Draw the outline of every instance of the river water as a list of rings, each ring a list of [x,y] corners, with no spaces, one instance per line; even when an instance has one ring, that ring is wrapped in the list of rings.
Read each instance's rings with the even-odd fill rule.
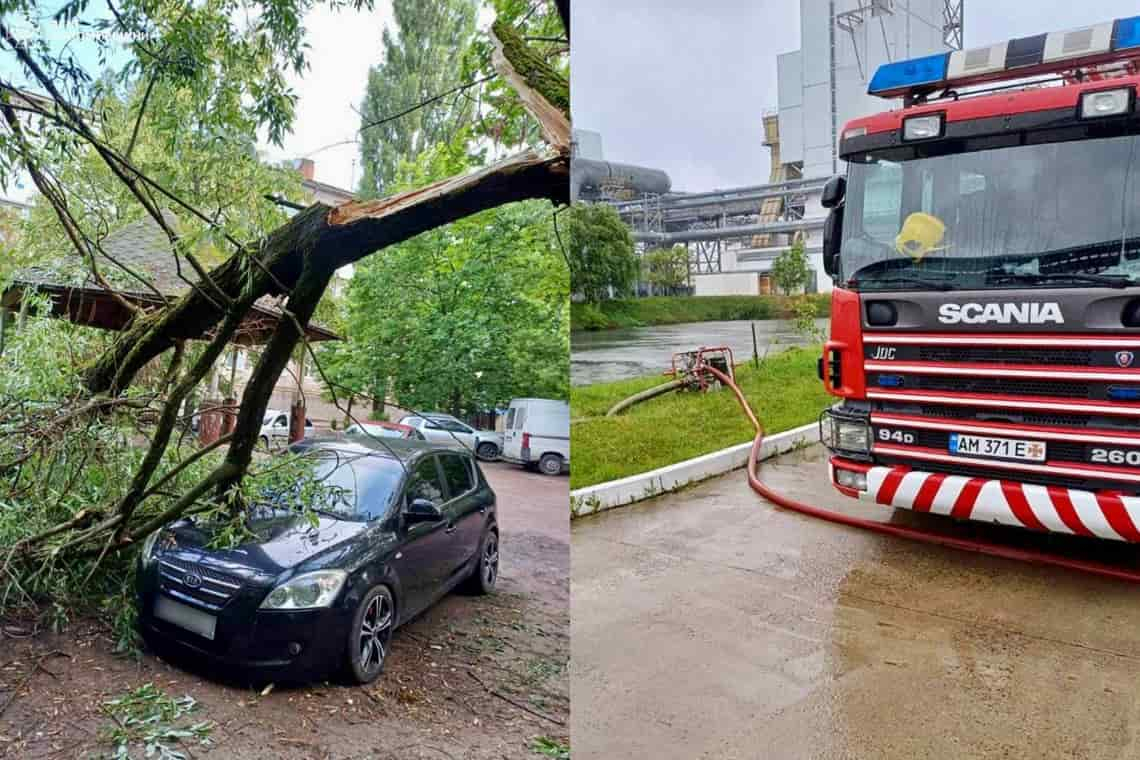
[[[742,363],[752,357],[752,324],[756,326],[756,338],[760,356],[780,351],[795,345],[805,345],[812,340],[796,332],[792,320],[760,320],[754,321],[720,321],[677,324],[590,332],[578,331],[571,335],[571,385],[584,385],[664,372],[669,368],[673,352],[692,350],[701,346],[727,345],[733,350],[736,363]],[[820,319],[815,321],[821,330],[827,331],[828,319]]]

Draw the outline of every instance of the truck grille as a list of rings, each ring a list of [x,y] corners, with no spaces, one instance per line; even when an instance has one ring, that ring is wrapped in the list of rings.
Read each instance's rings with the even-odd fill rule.
[[[240,579],[205,566],[199,563],[160,554],[157,558],[161,580],[160,587],[174,597],[185,600],[189,599],[211,609],[219,610],[243,587]],[[196,586],[193,578],[197,578]]]
[[[1041,441],[1046,443],[1047,463],[1076,464],[1102,469],[1089,478],[1045,472],[1006,470],[905,457],[900,450],[912,447],[949,454],[949,430],[909,427],[905,445],[897,438],[881,440],[895,450],[875,455],[879,462],[906,465],[921,470],[1094,490],[1109,488],[1133,494],[1140,490],[1123,472],[1140,472],[1119,455],[1140,452],[1140,441],[1119,440],[1140,433],[1140,399],[1127,398],[1134,391],[1140,395],[1140,350],[1136,335],[1118,336],[1096,335],[1097,345],[1081,346],[1081,336],[1056,336],[1057,346],[1046,345],[1052,337],[1033,336],[1037,345],[1007,345],[1009,338],[978,335],[976,344],[956,345],[962,334],[916,336],[899,333],[900,341],[892,344],[893,335],[870,336],[863,356],[874,367],[865,371],[873,414],[902,415],[917,419],[987,423],[991,431],[978,434]],[[1087,431],[1096,438],[1074,441],[1035,437],[1033,430],[1018,430],[1022,425],[1050,428],[1055,435]],[[1103,451],[1094,463],[1091,449],[1099,447],[1117,455],[1114,465],[1108,465]],[[1093,370],[1102,377],[1076,376],[1078,370]],[[896,421],[879,425],[895,430],[908,427]],[[1017,370],[1018,377],[1000,377],[1005,367]],[[1122,341],[1118,346],[1108,342],[1117,336]],[[966,424],[958,432],[973,432]],[[1069,369],[1067,377],[1056,376]]]
[[[934,362],[977,363],[1027,365],[1093,366],[1094,351],[1088,349],[1036,348],[1014,348],[975,346],[919,346],[916,352],[918,360]]]

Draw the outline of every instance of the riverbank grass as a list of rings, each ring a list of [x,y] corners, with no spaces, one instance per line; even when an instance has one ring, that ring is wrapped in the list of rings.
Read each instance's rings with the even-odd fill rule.
[[[615,418],[606,418],[605,413],[615,402],[668,380],[661,374],[608,383],[571,388],[571,488],[579,488],[636,474],[750,441],[755,435],[731,391],[724,389],[708,393],[674,392],[639,404]],[[816,361],[822,349],[817,347],[793,348],[765,359],[757,370],[750,362],[736,367],[737,381],[769,434],[780,432],[814,421],[833,402],[816,375]]]
[[[576,303],[571,305],[571,330],[598,330],[709,321],[788,319],[797,317],[797,305],[805,298],[812,300],[816,307],[816,317],[829,316],[830,294],[813,294],[806,296],[699,296],[657,297],[612,300],[597,304]]]

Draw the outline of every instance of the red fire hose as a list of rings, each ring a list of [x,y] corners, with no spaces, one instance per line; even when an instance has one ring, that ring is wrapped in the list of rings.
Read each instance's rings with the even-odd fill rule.
[[[1140,570],[1130,570],[1099,562],[1069,558],[1029,549],[1022,549],[980,540],[958,538],[856,517],[799,502],[769,488],[758,478],[758,465],[764,434],[763,428],[740,389],[728,375],[706,364],[699,369],[709,372],[734,393],[744,413],[757,431],[747,463],[747,476],[750,487],[762,497],[784,508],[834,523],[864,529],[881,534],[997,557],[1085,572],[1102,577],[1140,583]]]

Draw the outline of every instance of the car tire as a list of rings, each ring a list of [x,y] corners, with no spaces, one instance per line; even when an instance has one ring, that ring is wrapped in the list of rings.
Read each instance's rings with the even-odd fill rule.
[[[552,476],[561,475],[563,464],[563,458],[557,454],[548,453],[543,455],[539,461],[539,469],[543,474]]]
[[[493,443],[489,442],[479,443],[476,450],[476,454],[479,459],[486,461],[492,461],[498,458],[499,452],[498,447]]]
[[[499,539],[497,528],[489,527],[484,533],[479,545],[475,565],[463,585],[463,590],[474,595],[485,595],[493,592],[499,575]]]
[[[357,684],[366,684],[372,682],[382,673],[388,652],[395,621],[395,603],[393,595],[386,585],[377,585],[368,591],[361,600],[353,617],[346,646],[346,674],[351,681]]]

